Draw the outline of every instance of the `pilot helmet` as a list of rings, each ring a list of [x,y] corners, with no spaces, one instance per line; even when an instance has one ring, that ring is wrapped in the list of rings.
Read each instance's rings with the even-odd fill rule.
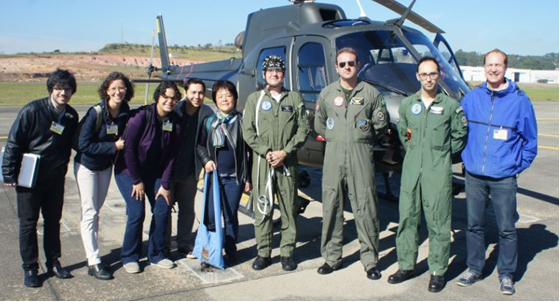
[[[282,69],[282,71],[285,71],[285,63],[283,59],[279,56],[275,55],[269,55],[263,60],[262,67],[262,71],[266,71],[269,67],[270,68],[278,67]]]

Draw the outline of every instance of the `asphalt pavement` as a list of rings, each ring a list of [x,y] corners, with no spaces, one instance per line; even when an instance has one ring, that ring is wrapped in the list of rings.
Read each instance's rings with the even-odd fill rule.
[[[424,223],[422,227],[416,277],[399,285],[387,284],[387,277],[398,269],[395,247],[395,237],[398,219],[398,203],[382,199],[378,202],[381,226],[379,267],[383,275],[382,280],[374,281],[367,279],[359,257],[359,248],[353,216],[349,204],[345,213],[345,238],[343,268],[323,277],[315,272],[323,262],[320,253],[320,242],[322,217],[321,192],[321,170],[306,168],[312,178],[311,186],[301,192],[312,201],[298,220],[298,240],[295,256],[298,267],[293,273],[283,271],[279,262],[279,229],[275,228],[272,266],[260,271],[252,270],[251,265],[256,253],[252,218],[240,213],[239,264],[222,271],[201,272],[198,260],[185,259],[172,252],[172,258],[178,267],[168,270],[149,265],[145,257],[141,259],[142,273],[133,275],[125,272],[120,261],[120,252],[126,219],[125,205],[113,180],[106,203],[101,212],[99,241],[102,260],[111,266],[115,279],[108,281],[101,281],[87,275],[87,266],[80,234],[80,203],[71,162],[67,177],[64,211],[61,224],[62,254],[61,262],[75,275],[73,279],[62,280],[46,275],[42,250],[40,256],[40,276],[42,287],[34,289],[24,287],[18,243],[18,222],[15,190],[0,185],[0,300],[447,300],[559,300],[559,255],[558,251],[559,217],[559,142],[558,103],[534,103],[539,127],[539,153],[531,168],[520,175],[518,185],[518,211],[521,219],[517,222],[519,247],[518,269],[514,277],[517,293],[512,297],[500,294],[496,266],[498,247],[494,215],[490,209],[487,214],[487,261],[482,280],[472,286],[464,288],[455,284],[466,269],[466,254],[465,231],[467,221],[465,193],[461,192],[453,201],[452,243],[449,269],[446,275],[447,284],[442,292],[435,294],[427,291],[429,278],[427,255],[429,244]],[[5,138],[19,108],[3,107],[0,111],[0,146],[5,144]],[[393,174],[390,178],[391,188],[398,189],[400,174]],[[147,214],[144,231],[144,254],[151,215]],[[378,189],[383,190],[382,176],[377,174]],[[202,197],[198,193],[196,208],[200,212]],[[456,178],[462,179],[459,166],[454,166]],[[39,223],[39,242],[42,242],[42,224]],[[85,107],[77,110],[82,113]]]

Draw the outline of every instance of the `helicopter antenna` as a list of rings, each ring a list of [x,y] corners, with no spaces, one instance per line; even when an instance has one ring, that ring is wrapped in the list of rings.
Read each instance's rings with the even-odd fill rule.
[[[367,16],[360,1],[361,0],[356,0],[357,3],[359,7],[360,11],[360,18],[367,18]]]

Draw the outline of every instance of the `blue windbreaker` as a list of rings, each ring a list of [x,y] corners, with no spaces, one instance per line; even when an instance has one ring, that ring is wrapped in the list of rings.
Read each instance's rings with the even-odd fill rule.
[[[470,174],[499,178],[509,177],[518,174],[530,166],[537,154],[537,125],[534,110],[529,98],[514,82],[506,79],[509,84],[506,89],[499,91],[493,91],[488,88],[486,82],[473,90],[462,99],[461,104],[468,121],[468,141],[462,155],[465,167]]]

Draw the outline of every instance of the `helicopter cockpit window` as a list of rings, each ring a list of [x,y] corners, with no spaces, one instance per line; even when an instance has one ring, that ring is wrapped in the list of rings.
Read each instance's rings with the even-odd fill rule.
[[[325,67],[325,60],[323,46],[318,43],[307,43],[300,48],[298,54],[298,63],[297,84],[300,92],[305,101],[312,102],[316,102],[316,101],[321,90],[327,86]]]
[[[283,47],[278,47],[263,49],[260,54],[258,62],[257,71],[258,69],[257,84],[257,90],[263,89],[265,85],[265,81],[263,77],[262,70],[262,63],[265,58],[270,55],[275,55],[279,56],[284,60],[287,65],[289,63],[286,59],[286,47],[282,46]],[[284,85],[285,87],[286,79],[286,73],[284,73]]]
[[[412,50],[404,43],[399,34],[391,31],[376,30],[353,33],[341,36],[336,39],[336,48],[351,47],[356,50],[362,67],[358,72],[359,78],[375,85],[377,89],[388,91],[398,91],[410,95],[420,90],[420,85],[416,78],[416,65],[417,59],[412,54]],[[419,33],[403,30],[404,36],[421,56],[430,56],[436,58],[440,64],[442,79],[450,90],[451,97],[460,98],[460,90],[468,91],[468,88],[457,73],[442,55],[425,36]]]

